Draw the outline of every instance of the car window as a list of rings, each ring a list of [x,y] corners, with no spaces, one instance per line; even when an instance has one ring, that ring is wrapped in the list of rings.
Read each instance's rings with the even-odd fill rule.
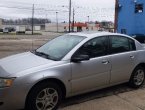
[[[48,56],[47,57],[49,56],[50,59],[55,60],[60,60],[69,52],[78,44],[84,39],[87,38],[83,36],[71,35],[64,35],[59,37],[58,37],[50,41],[36,50],[36,53],[40,53],[44,55],[44,54]]]
[[[145,35],[138,35],[134,36],[135,39],[141,43],[145,43]]]
[[[91,58],[102,56],[106,54],[107,52],[108,45],[107,38],[108,37],[97,37],[99,38],[95,38],[91,40],[86,43],[78,50],[76,54],[79,55],[89,55],[90,59]]]
[[[128,38],[119,36],[111,36],[110,39],[111,47],[110,45],[111,49],[111,53],[120,53],[130,51],[135,50],[135,45],[134,41]]]
[[[130,39],[129,39],[130,51],[136,50],[136,48],[134,40]]]

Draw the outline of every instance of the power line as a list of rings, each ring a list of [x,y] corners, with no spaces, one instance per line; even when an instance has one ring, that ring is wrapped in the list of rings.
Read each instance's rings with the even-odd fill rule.
[[[114,7],[106,8],[100,8],[96,6],[91,7],[93,6],[88,7],[90,6],[82,6],[76,5],[79,7],[81,7],[79,8],[84,10],[85,8],[86,12],[88,10],[95,10],[93,11],[97,10],[95,11],[100,10],[104,9],[103,10],[105,9],[108,10],[114,10]],[[62,8],[62,5],[55,5],[45,4],[41,4],[35,3],[35,7],[39,6],[43,7],[46,6],[50,8],[50,7],[53,8]],[[10,3],[14,3],[16,5],[18,4],[25,5],[23,4],[28,5],[30,6],[29,9],[31,7],[32,3],[21,2],[17,2],[6,0],[4,1],[7,1],[6,4]],[[69,6],[68,5],[68,7],[69,7]]]
[[[25,5],[23,4],[28,5],[30,6],[34,4],[32,3],[20,2],[17,1],[17,2],[7,0],[3,1],[6,2],[8,5],[8,3],[12,4],[16,4],[14,5],[18,4]],[[44,6],[51,7],[63,7],[61,5],[57,5],[45,4],[41,4],[35,3],[35,7],[39,6],[43,6],[44,8]]]
[[[8,6],[0,5],[0,7],[8,8],[12,8],[21,9],[31,10],[31,7],[20,7],[16,6],[18,7],[14,6]],[[54,12],[59,11],[64,12],[68,12],[70,11],[60,10],[56,10],[52,9],[50,10],[43,8],[37,8],[34,10],[38,10],[51,11],[56,11]]]
[[[10,8],[21,9],[28,10],[32,10],[30,9],[32,8],[28,7],[23,8],[25,7],[20,7],[10,6],[6,6],[0,5],[0,7],[6,8]]]
[[[20,4],[25,5],[23,4],[31,6],[32,4],[32,3],[20,2],[17,1],[17,2],[6,0],[4,1],[3,1],[0,3],[4,2],[12,4],[12,3],[16,4]]]
[[[79,12],[83,13],[82,12],[88,13],[86,12],[91,13],[89,12],[93,13],[91,12],[95,13],[98,12],[102,12],[100,13],[107,11],[105,10],[110,11],[114,10],[112,9],[114,8],[102,8],[92,9],[94,8],[90,9],[85,7],[80,7]],[[27,10],[31,10],[31,7],[27,7],[17,6],[10,6],[0,5],[0,7],[9,8],[22,9]],[[50,9],[42,8],[35,8],[35,10],[39,10],[52,11],[56,12],[57,11],[61,11],[61,10],[56,9],[58,10],[54,9]],[[69,12],[67,11],[62,11],[63,12]],[[114,13],[114,12],[115,11],[111,12]],[[36,6],[35,5],[35,7],[36,7]],[[59,5],[59,7],[60,7],[60,6]],[[62,6],[61,7],[62,9]],[[47,6],[47,8],[48,8],[48,7]],[[85,10],[84,11],[84,9],[85,9]]]
[[[93,19],[97,19],[101,18],[105,19],[110,18],[108,19],[113,19],[114,15],[114,13],[113,8],[103,8],[93,7],[77,6],[80,7],[78,11],[74,13],[78,14],[76,16],[77,20],[78,18],[80,19],[82,18],[87,19],[86,16],[90,16],[90,22],[92,18]],[[35,15],[36,17],[48,14],[49,13],[53,19],[56,19],[52,17],[54,17],[56,12],[62,13],[58,15],[60,16],[59,21],[62,17],[63,18],[67,21],[66,19],[68,19],[68,15],[63,15],[66,14],[70,13],[70,11],[68,10],[64,10],[62,9],[63,7],[59,5],[51,5],[47,4],[43,5],[39,4],[36,4],[35,7]],[[10,3],[15,3],[16,6],[12,6],[6,5],[8,6],[2,5],[0,5],[0,8],[5,8],[24,10],[25,12],[29,12],[30,15],[32,11],[32,4],[19,2],[14,2],[10,1]],[[19,13],[20,15],[20,12],[23,14],[22,11],[16,11],[17,12],[13,14],[13,15],[16,16],[15,14]],[[18,6],[19,3],[19,5],[21,4],[25,4],[25,6]],[[9,0],[5,0],[7,1]],[[73,5],[72,7],[74,7]],[[71,7],[70,9],[72,9]],[[12,11],[11,9],[10,11]],[[16,10],[12,10],[14,11]],[[44,7],[45,6],[47,7]],[[12,13],[11,15],[12,16]],[[26,17],[26,14],[25,15]]]

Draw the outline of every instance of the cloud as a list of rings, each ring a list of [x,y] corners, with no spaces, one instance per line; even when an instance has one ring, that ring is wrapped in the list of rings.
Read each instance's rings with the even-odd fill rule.
[[[49,18],[53,21],[57,20],[56,19],[56,13],[57,9],[59,11],[58,16],[60,18],[58,18],[60,22],[64,21],[68,21],[68,8],[66,7],[62,7],[63,5],[68,6],[69,2],[69,0],[27,0],[23,1],[17,0],[0,0],[0,17],[7,18],[24,18],[31,17],[32,11],[32,4],[35,4],[35,17]],[[87,21],[87,16],[90,16],[90,20],[94,21],[97,20],[101,21],[102,20],[108,20],[113,21],[114,19],[114,12],[115,0],[76,0],[78,1],[72,0],[72,7],[76,8],[75,9],[75,20],[78,21]],[[78,7],[80,8],[77,8]]]

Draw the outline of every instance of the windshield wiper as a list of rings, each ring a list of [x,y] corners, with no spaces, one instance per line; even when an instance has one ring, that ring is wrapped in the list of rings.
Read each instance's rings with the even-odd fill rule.
[[[59,61],[57,59],[43,52],[40,52],[35,50],[31,52],[34,54],[42,57],[43,57],[47,59],[54,60],[55,61]]]
[[[43,52],[41,52],[35,51],[34,53],[39,56],[43,56],[48,59],[50,59],[50,56],[47,54]]]

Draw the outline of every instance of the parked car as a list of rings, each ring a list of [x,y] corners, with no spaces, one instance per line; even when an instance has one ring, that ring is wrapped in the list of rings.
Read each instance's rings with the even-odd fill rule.
[[[27,28],[26,27],[26,31],[33,31],[31,29]]]
[[[9,33],[9,29],[8,28],[4,28],[3,31],[3,33]]]
[[[143,84],[145,75],[145,49],[142,44],[137,41],[129,36],[120,34],[104,32],[86,32],[82,33],[72,33],[60,36],[50,41],[44,45],[32,52],[27,52],[20,54],[11,56],[6,58],[0,59],[0,110],[16,109],[37,110],[56,110],[61,102],[62,99],[65,98],[84,93],[115,85],[122,83],[128,82],[131,87],[138,88]]]
[[[16,30],[16,29],[12,27],[8,27],[9,32],[15,32]]]
[[[0,28],[0,32],[3,32],[3,29]]]
[[[141,43],[145,43],[145,35],[141,34],[135,34],[137,35],[133,35],[133,38],[140,42]]]

